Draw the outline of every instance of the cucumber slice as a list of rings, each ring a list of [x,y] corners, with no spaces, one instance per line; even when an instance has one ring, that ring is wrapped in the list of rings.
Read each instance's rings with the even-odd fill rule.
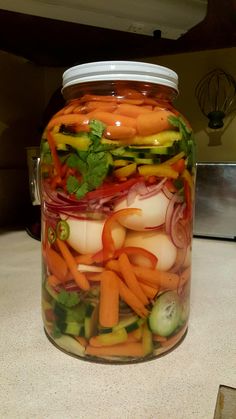
[[[66,351],[79,356],[84,356],[85,348],[77,341],[73,338],[69,336],[64,335],[60,337],[56,339],[55,338],[55,343],[60,347]]]
[[[80,324],[76,322],[67,322],[63,333],[75,336],[81,336],[81,332],[84,328],[83,324]]]
[[[140,164],[154,164],[154,159],[150,158],[141,158],[137,157],[136,159],[135,157],[135,163]]]
[[[167,155],[174,154],[175,150],[173,146],[168,146],[164,145],[166,146],[159,146],[151,148],[150,149],[150,153],[152,154]]]
[[[180,321],[181,313],[181,306],[179,298],[177,294],[173,291],[167,291],[159,296],[156,301],[152,309],[151,313],[149,317],[149,326],[152,332],[164,337],[171,335],[178,326]]]
[[[149,329],[146,323],[145,325],[144,323],[143,328],[143,333],[142,344],[143,346],[144,356],[148,355],[153,352],[154,347],[153,344],[152,337],[152,333]]]

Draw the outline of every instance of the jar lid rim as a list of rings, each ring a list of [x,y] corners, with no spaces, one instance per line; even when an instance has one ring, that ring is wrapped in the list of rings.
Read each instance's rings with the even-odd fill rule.
[[[178,76],[176,72],[166,67],[150,63],[135,61],[99,61],[97,62],[92,62],[74,66],[66,70],[63,74],[63,84],[62,91],[66,88],[73,85],[83,83],[110,80],[121,80],[147,82],[167,86],[172,88],[178,92]]]

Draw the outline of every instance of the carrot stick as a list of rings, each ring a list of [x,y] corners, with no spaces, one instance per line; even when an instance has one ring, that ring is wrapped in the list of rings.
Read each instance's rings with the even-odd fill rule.
[[[110,125],[117,126],[118,124],[123,126],[135,128],[136,130],[136,120],[133,118],[107,112],[103,111],[94,111],[86,115],[90,119],[96,119],[101,121],[107,125]]]
[[[100,110],[107,112],[112,112],[117,108],[117,104],[115,102],[91,101],[89,102],[87,102],[85,106],[87,111],[90,112],[96,110]]]
[[[160,286],[162,288],[167,289],[174,290],[178,288],[180,278],[178,274],[162,271],[160,271],[156,269],[154,270],[149,268],[136,266],[133,266],[133,270],[137,277],[151,284],[156,284]]]
[[[148,304],[148,300],[141,287],[140,286],[138,281],[132,269],[132,265],[131,265],[127,256],[124,252],[123,254],[120,255],[119,260],[118,259],[120,271],[126,283],[129,288],[144,305]]]
[[[64,115],[60,115],[51,119],[47,126],[47,131],[51,130],[54,126],[63,124],[68,125],[79,125],[83,124],[86,125],[89,123],[89,119],[87,115],[73,114],[68,114]]]
[[[61,239],[57,239],[56,241],[59,248],[71,273],[72,274],[75,281],[80,288],[84,290],[88,290],[90,287],[89,283],[85,275],[77,270],[77,264],[73,256],[70,251],[65,242],[60,240]]]
[[[141,340],[142,336],[143,329],[140,326],[139,328],[129,333],[128,334],[127,342],[137,342]]]
[[[164,347],[171,347],[175,345],[181,338],[184,334],[187,328],[187,325],[186,325],[178,332],[173,336],[169,338],[165,341],[161,342],[161,345]]]
[[[162,342],[166,342],[167,340],[167,338],[166,337],[155,334],[152,335],[153,341],[154,341],[162,343]]]
[[[153,112],[148,109],[135,105],[122,103],[121,105],[120,103],[114,113],[117,114],[134,118],[137,118],[137,116],[141,115],[141,114]]]
[[[143,114],[139,115],[136,120],[138,133],[145,136],[147,135],[151,135],[172,128],[172,126],[168,120],[169,115],[170,116],[174,116],[174,113],[171,112],[166,110],[160,110],[160,111]]]
[[[109,95],[103,95],[105,96],[100,95],[96,95],[86,94],[80,99],[81,103],[92,101],[112,102],[117,102],[117,98],[115,96]]]
[[[61,177],[61,163],[57,154],[55,142],[52,133],[49,131],[47,131],[46,134],[49,147],[51,151],[52,157],[56,171],[56,172],[60,179]]]
[[[68,270],[67,265],[62,257],[55,250],[48,246],[46,248],[46,260],[49,270],[56,278],[62,282],[66,280]]]
[[[133,138],[136,134],[136,129],[132,127],[122,126],[124,125],[118,126],[107,125],[106,129],[104,132],[104,136],[109,139],[116,140],[125,140],[131,138]]]
[[[158,291],[157,289],[140,281],[139,284],[146,296],[151,299],[154,299]]]
[[[154,269],[156,266],[158,260],[156,256],[154,254],[143,248],[134,246],[126,246],[128,247],[123,247],[115,251],[114,257],[118,257],[123,253],[124,253],[128,255],[133,255],[137,254],[146,257],[151,263],[151,267]]]
[[[82,264],[89,265],[93,264],[92,254],[84,254],[86,255],[81,254],[77,256],[75,256],[76,263],[78,264]]]
[[[119,291],[117,275],[111,271],[104,271],[101,275],[100,295],[99,316],[99,322],[102,327],[113,327],[118,323],[119,319]]]
[[[119,277],[119,283],[118,281],[119,289],[119,293],[121,297],[140,317],[145,317],[148,315],[148,311],[143,304],[136,296],[123,282]]]
[[[89,345],[86,347],[85,354],[95,356],[119,356],[136,357],[140,357],[144,356],[144,353],[142,343],[134,342],[126,342],[128,343],[118,344],[113,346],[101,347],[93,347]]]
[[[51,286],[53,287],[58,285],[62,283],[61,282],[55,275],[49,275],[47,278],[47,283]]]

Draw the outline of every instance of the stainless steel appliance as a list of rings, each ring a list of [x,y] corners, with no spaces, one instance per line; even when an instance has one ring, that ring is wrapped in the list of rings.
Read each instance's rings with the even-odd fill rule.
[[[218,238],[236,240],[236,162],[198,162],[197,165],[196,188],[196,200],[195,215],[194,236]]]

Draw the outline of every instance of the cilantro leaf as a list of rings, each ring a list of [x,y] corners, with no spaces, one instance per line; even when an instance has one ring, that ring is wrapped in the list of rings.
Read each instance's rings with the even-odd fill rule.
[[[93,135],[99,137],[97,138],[101,138],[104,130],[105,130],[105,126],[106,127],[104,123],[98,120],[91,120],[89,124],[90,129],[90,133]]]
[[[79,297],[77,293],[75,292],[68,292],[63,290],[63,291],[60,292],[57,297],[57,301],[66,307],[70,308],[78,304],[79,302]]]
[[[188,165],[188,166],[192,166],[195,160],[195,143],[194,136],[192,131],[186,124],[184,120],[181,116],[170,116],[168,119],[171,124],[175,127],[179,129],[179,130],[182,135],[182,139],[178,141],[178,145],[180,150],[184,151],[187,157]]]
[[[68,176],[66,184],[67,191],[71,194],[76,193],[77,189],[78,189],[79,185],[78,179],[74,176],[70,175],[71,176]]]

